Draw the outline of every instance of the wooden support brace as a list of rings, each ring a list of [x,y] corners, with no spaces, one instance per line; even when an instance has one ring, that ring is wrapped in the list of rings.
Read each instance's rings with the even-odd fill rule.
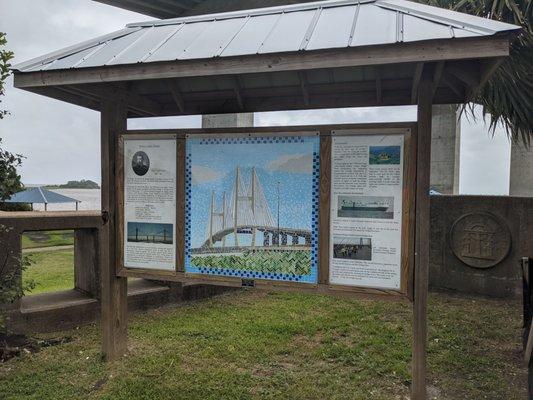
[[[303,71],[299,71],[298,74],[301,89],[304,102],[305,106],[309,106],[310,104],[310,98],[308,88],[308,82],[306,73]]]
[[[432,115],[432,101],[434,73],[427,68],[423,69],[418,89],[418,119],[416,185],[416,218],[415,241],[415,265],[414,288],[413,321],[413,348],[412,371],[412,400],[426,400],[426,360],[427,338],[427,308],[428,286],[429,246],[430,204],[429,200],[430,176],[431,133]]]
[[[416,105],[418,92],[418,87],[422,73],[424,67],[424,63],[421,62],[416,64],[415,70],[412,83],[411,94],[411,103]]]
[[[239,107],[242,110],[246,109],[245,108],[244,102],[241,93],[241,86],[238,77],[235,77],[233,82],[235,95],[236,96]]]
[[[185,113],[185,104],[183,98],[183,97],[179,88],[177,81],[173,80],[167,80],[174,101],[180,113]]]
[[[117,246],[116,239],[116,206],[117,202],[115,186],[116,147],[118,135],[126,130],[126,108],[123,103],[114,101],[106,101],[102,103],[101,118],[101,158],[102,186],[101,193],[103,225],[101,229],[100,241],[101,313],[102,347],[102,355],[104,360],[113,361],[124,355],[127,349],[127,278],[118,277],[116,273]]]

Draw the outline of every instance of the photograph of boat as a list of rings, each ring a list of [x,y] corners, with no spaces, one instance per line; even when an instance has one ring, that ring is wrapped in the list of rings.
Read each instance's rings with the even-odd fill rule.
[[[401,146],[369,146],[369,165],[399,165],[401,160]]]
[[[337,259],[357,260],[372,261],[372,239],[368,237],[354,236],[333,236],[333,257]]]
[[[362,218],[385,219],[394,219],[394,197],[368,196],[338,195],[337,212],[337,216],[340,218]]]

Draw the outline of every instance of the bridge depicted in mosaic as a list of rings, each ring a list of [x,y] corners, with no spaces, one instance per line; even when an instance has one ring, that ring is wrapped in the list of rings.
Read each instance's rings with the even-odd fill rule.
[[[212,191],[205,241],[198,251],[209,252],[214,250],[224,252],[240,251],[246,249],[262,250],[269,249],[282,251],[297,250],[309,250],[311,245],[311,230],[279,226],[276,220],[273,216],[255,167],[251,168],[250,179],[246,182],[238,166],[235,172],[235,177],[230,197],[226,197],[226,192],[222,192],[222,204],[217,207],[216,192]],[[242,244],[240,235],[251,235],[251,244],[246,246]],[[231,246],[226,246],[226,238],[232,235],[234,239]],[[258,232],[262,233],[262,243],[257,243]]]

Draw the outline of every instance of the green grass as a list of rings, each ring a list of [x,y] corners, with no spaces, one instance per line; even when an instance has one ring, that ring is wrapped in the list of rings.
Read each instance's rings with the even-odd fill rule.
[[[191,262],[193,266],[200,267],[240,270],[247,271],[279,273],[298,276],[311,274],[311,255],[310,251],[285,251],[281,252],[275,251],[260,251],[258,252],[245,252],[239,255],[212,255],[192,257]]]
[[[405,399],[409,392],[410,378],[411,309],[408,304],[349,300],[315,295],[239,291],[211,299],[135,315],[129,319],[129,354],[117,363],[105,364],[99,360],[99,328],[93,325],[60,334],[73,337],[74,341],[0,364],[0,398],[5,399],[185,399],[191,400],[256,399],[339,399]],[[434,399],[525,399],[525,374],[520,357],[520,306],[518,302],[464,299],[433,293],[430,297],[429,382]]]
[[[23,279],[32,279],[37,284],[30,294],[37,294],[45,292],[57,291],[61,290],[72,289],[74,285],[74,261],[73,250],[61,250],[57,251],[51,251],[32,253],[28,254],[33,263],[27,269],[23,274]]]
[[[47,231],[45,232],[28,232],[22,235],[22,248],[25,249],[69,245],[73,245],[74,241],[74,235],[73,231]]]

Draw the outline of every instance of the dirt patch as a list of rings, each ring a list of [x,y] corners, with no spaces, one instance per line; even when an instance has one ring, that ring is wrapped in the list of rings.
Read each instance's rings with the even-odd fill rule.
[[[8,335],[0,335],[0,364],[12,358],[21,356],[25,354],[29,354],[38,352],[43,348],[62,344],[70,342],[74,339],[68,337],[45,339],[41,339],[33,338],[18,334],[10,334]]]

